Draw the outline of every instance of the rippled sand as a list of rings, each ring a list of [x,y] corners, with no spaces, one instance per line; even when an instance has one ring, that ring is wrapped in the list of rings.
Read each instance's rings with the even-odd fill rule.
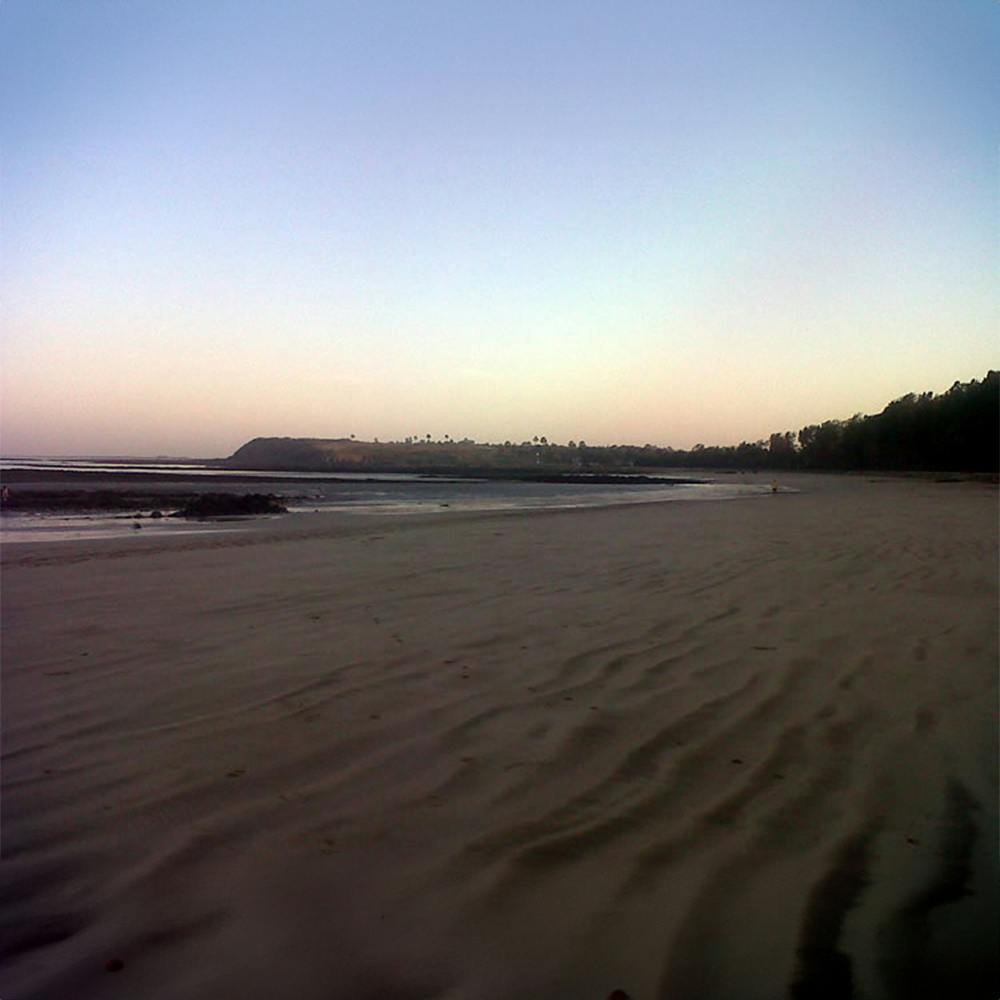
[[[784,476],[802,492],[742,500],[551,513],[402,519],[296,518],[235,535],[11,546],[3,555],[3,860],[0,866],[0,996],[12,998],[554,998],[602,1000],[618,987],[637,1000],[997,996],[997,491],[978,484]]]

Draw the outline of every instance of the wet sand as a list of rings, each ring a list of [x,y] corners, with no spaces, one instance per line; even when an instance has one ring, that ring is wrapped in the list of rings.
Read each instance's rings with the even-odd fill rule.
[[[637,1000],[997,996],[997,488],[980,484],[785,475],[800,492],[749,499],[526,514],[392,518],[317,514],[261,523],[242,533],[11,546],[2,551],[3,755],[0,994],[5,998],[507,998],[603,999],[618,987]]]

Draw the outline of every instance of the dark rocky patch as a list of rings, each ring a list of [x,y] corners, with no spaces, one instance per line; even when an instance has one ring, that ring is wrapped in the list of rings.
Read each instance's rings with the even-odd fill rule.
[[[206,493],[194,498],[171,516],[187,518],[197,518],[256,515],[286,513],[288,509],[280,503],[278,498],[271,494],[244,494]]]

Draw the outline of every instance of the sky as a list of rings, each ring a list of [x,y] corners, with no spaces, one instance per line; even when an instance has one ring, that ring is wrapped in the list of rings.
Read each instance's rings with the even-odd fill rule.
[[[772,0],[307,2],[296,0],[6,0],[0,8],[0,449],[4,454],[224,456],[257,435],[399,439],[410,436],[670,445],[737,443],[832,418],[875,412],[906,391],[943,390],[1000,366],[1000,6],[992,0]]]

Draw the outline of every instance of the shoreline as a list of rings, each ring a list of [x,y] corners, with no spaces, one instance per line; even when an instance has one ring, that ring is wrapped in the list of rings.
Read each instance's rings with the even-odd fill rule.
[[[836,501],[837,496],[855,494],[855,485],[899,485],[945,491],[955,490],[970,491],[998,503],[1000,495],[996,485],[978,478],[934,480],[915,476],[863,477],[852,474],[791,473],[778,480],[784,486],[774,495],[770,490],[754,495],[686,500],[647,499],[580,506],[549,506],[470,509],[451,507],[398,513],[374,510],[295,509],[283,514],[185,522],[166,518],[150,525],[175,524],[178,530],[166,532],[126,533],[114,538],[62,539],[56,542],[15,542],[0,533],[0,567],[12,561],[33,560],[36,545],[45,562],[58,562],[60,557],[51,552],[53,544],[79,551],[80,559],[96,555],[115,558],[136,554],[152,554],[162,549],[190,550],[200,548],[199,535],[204,534],[208,547],[239,547],[280,544],[287,541],[319,541],[364,535],[373,531],[388,533],[424,527],[437,527],[493,519],[562,517],[605,511],[638,512],[670,505],[728,505],[735,499],[769,503],[802,500]],[[110,520],[132,521],[132,517],[126,513],[110,514]],[[219,528],[229,528],[224,539],[217,536]],[[94,511],[94,519],[102,519],[102,512]]]
[[[686,470],[700,475],[666,478],[641,471],[634,474],[576,474],[458,479],[442,476],[385,477],[345,475],[302,478],[293,474],[241,475],[207,474],[193,477],[182,473],[107,472],[56,470],[9,470],[4,473],[4,497],[0,504],[0,515],[20,514],[71,515],[134,512],[137,519],[182,508],[205,496],[215,494],[236,494],[249,498],[243,486],[269,487],[265,495],[280,501],[318,501],[320,508],[331,504],[362,503],[363,495],[327,497],[314,493],[301,495],[292,490],[280,491],[282,486],[321,489],[325,486],[354,491],[380,486],[416,490],[415,503],[427,499],[418,495],[438,490],[443,486],[481,488],[485,491],[498,486],[552,486],[583,487],[582,498],[589,489],[611,486],[627,488],[651,486],[672,487],[758,483],[797,483],[797,489],[807,489],[831,480],[846,479],[927,482],[942,484],[974,483],[996,486],[997,476],[969,473],[890,472],[886,473],[795,471],[738,472],[734,470]]]

